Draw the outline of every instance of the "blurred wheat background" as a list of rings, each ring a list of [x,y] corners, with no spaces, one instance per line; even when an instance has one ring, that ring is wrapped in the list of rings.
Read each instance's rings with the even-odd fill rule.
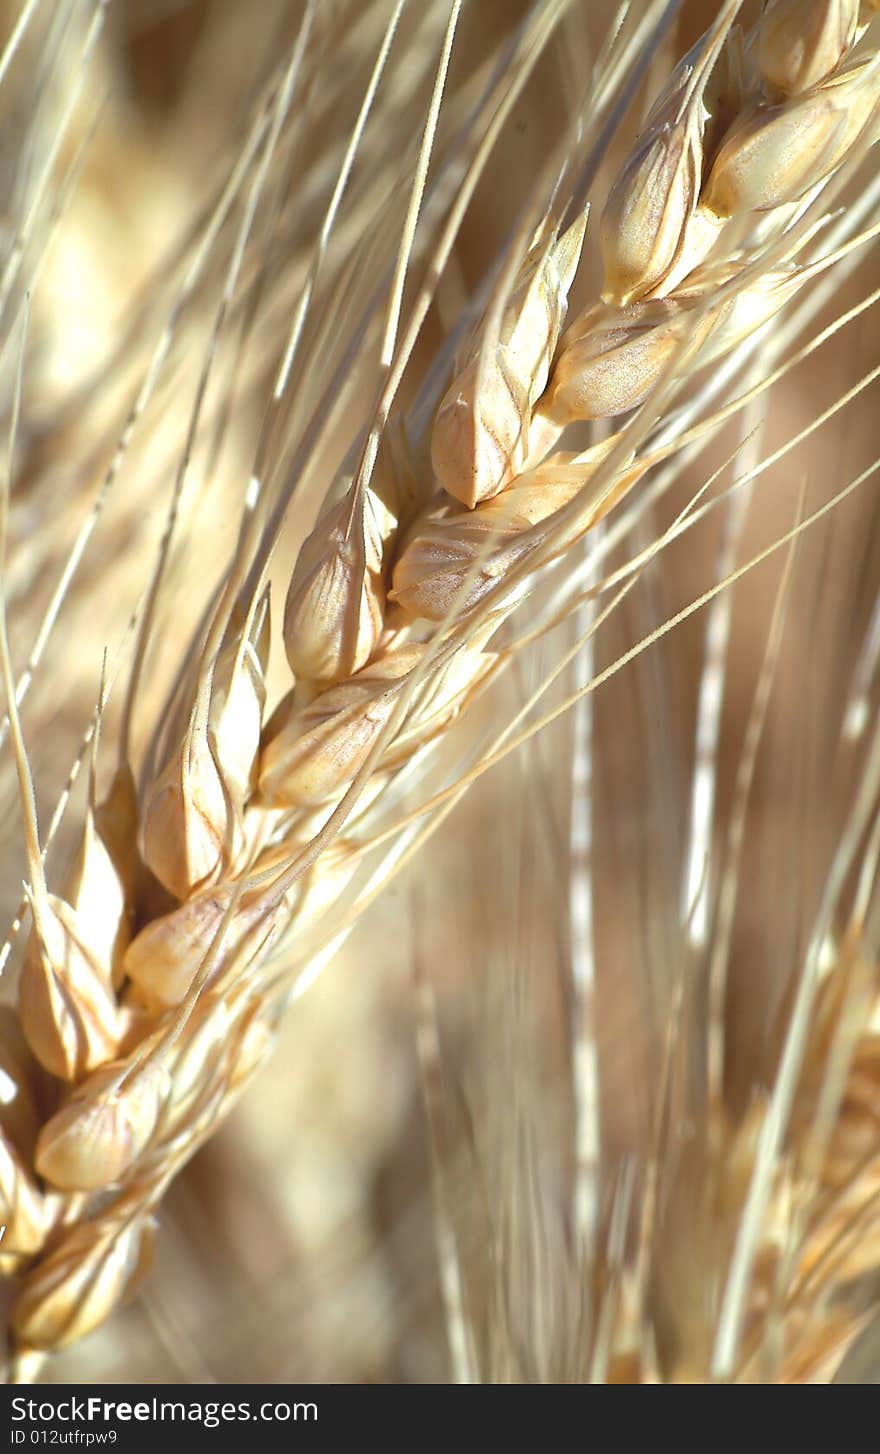
[[[696,1043],[707,1013],[693,895],[716,905],[720,881],[688,881],[687,851],[707,611],[689,618],[482,778],[367,912],[316,983],[289,1006],[275,1057],[222,1128],[179,1178],[163,1205],[155,1268],[137,1301],[46,1369],[51,1380],[446,1382],[461,1372],[463,1351],[451,1346],[441,1239],[453,1227],[470,1336],[485,1353],[500,1304],[523,1381],[584,1379],[573,1349],[584,1290],[571,1238],[579,1178],[570,1066],[579,1012],[572,975],[583,954],[577,831],[579,742],[593,738],[592,863],[596,993],[592,1007],[601,1091],[600,1217],[628,1222],[654,1132],[669,1040]],[[107,478],[127,413],[221,190],[245,147],[279,57],[296,44],[302,0],[111,0],[38,4],[0,90],[0,230],[5,258],[22,251],[4,306],[1,405],[8,419],[26,295],[29,317],[7,583],[13,660],[21,672],[73,547]],[[859,757],[841,751],[842,710],[856,699],[874,720],[879,540],[876,480],[870,480],[803,537],[792,557],[781,550],[732,588],[712,834],[722,848],[734,805],[736,774],[784,570],[791,571],[747,818],[727,994],[726,1095],[734,1118],[745,1117],[771,1083],[796,978],[848,810]],[[133,734],[143,757],[185,648],[227,559],[272,377],[391,6],[390,0],[321,0],[308,43],[297,96],[227,311],[186,477],[156,633],[141,682]],[[237,200],[189,296],[154,390],[110,488],[22,709],[42,823],[48,823],[95,709],[105,649],[112,665],[147,580],[186,442],[198,381],[234,245]],[[408,7],[318,290],[316,322],[299,361],[290,432],[321,410],[323,430],[288,516],[272,579],[279,606],[297,541],[364,424],[375,362],[367,342],[346,354],[359,313],[395,250],[408,177],[449,7],[439,0]],[[598,671],[713,585],[726,539],[735,565],[749,559],[874,462],[878,449],[876,381],[758,478],[740,518],[716,509],[659,557],[596,636],[592,669]],[[482,176],[403,384],[409,402],[521,216],[530,183],[564,139],[618,8],[607,0],[571,0],[513,110]],[[739,447],[770,457],[877,366],[877,309],[867,308],[686,469],[642,529],[644,545]],[[524,0],[473,0],[462,9],[437,150],[436,208],[454,195],[471,110],[530,10]],[[652,1294],[676,1332],[699,1323],[708,1284],[724,1270],[684,1137],[665,1212],[665,1286]],[[686,0],[656,53],[590,190],[599,202],[661,79],[717,12],[713,0]],[[845,1294],[844,1376],[869,1377],[880,1233],[874,1214],[859,1229],[864,1265],[835,1284],[831,1301]],[[475,731],[510,716],[574,637],[571,623],[533,645],[478,711]],[[24,875],[17,787],[6,744],[0,778],[3,922],[14,918]],[[809,338],[880,286],[877,252],[866,246],[808,326]],[[83,772],[49,861],[60,873],[73,844]],[[591,228],[575,306],[596,290],[598,260]],[[583,657],[551,689],[550,706],[583,679]],[[835,1374],[842,1346],[815,1358],[815,1377]],[[2,0],[4,37],[22,14],[21,0]],[[103,735],[118,731],[121,690],[109,703]],[[322,392],[339,366],[333,411]]]

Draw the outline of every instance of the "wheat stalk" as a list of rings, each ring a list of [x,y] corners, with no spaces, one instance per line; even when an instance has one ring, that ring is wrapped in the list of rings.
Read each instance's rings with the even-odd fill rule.
[[[20,972],[17,1027],[9,1026],[8,1055],[22,1127],[3,1126],[3,1267],[18,1278],[10,1310],[10,1378],[32,1376],[40,1358],[95,1329],[137,1286],[146,1264],[157,1208],[170,1181],[224,1119],[272,1048],[277,1020],[303,966],[321,962],[371,898],[479,774],[533,735],[541,721],[513,722],[472,762],[457,744],[460,725],[528,645],[580,605],[578,579],[563,568],[617,506],[701,448],[729,416],[721,407],[665,439],[688,382],[739,349],[753,372],[723,403],[743,410],[766,385],[754,333],[850,263],[871,225],[827,244],[830,213],[878,133],[878,65],[865,10],[852,0],[778,0],[743,34],[730,0],[673,72],[606,194],[600,225],[603,292],[567,321],[588,222],[579,171],[588,152],[567,142],[538,183],[444,396],[400,402],[403,379],[491,144],[567,7],[546,0],[514,36],[509,74],[483,95],[484,131],[441,222],[430,187],[462,7],[439,7],[424,123],[399,211],[395,260],[373,307],[379,342],[369,419],[291,569],[281,632],[293,680],[268,718],[269,575],[294,480],[307,469],[310,423],[326,405],[304,384],[305,323],[345,188],[401,24],[402,5],[391,8],[377,41],[372,71],[271,389],[232,561],[202,620],[135,786],[131,725],[170,561],[181,498],[217,353],[302,78],[316,62],[317,7],[308,3],[286,59],[271,83],[233,186],[244,194],[207,344],[164,537],[142,609],[113,785],[99,803],[93,776],[78,862],[61,894],[49,890],[1,598],[0,645],[25,831],[32,928]],[[804,1314],[806,1307],[853,1272],[841,1229],[872,1206],[874,1170],[864,1132],[872,1091],[874,986],[870,973],[878,754],[871,746],[799,988],[771,1095],[738,1121],[724,1104],[722,1067],[686,1145],[665,1155],[672,1108],[657,1119],[655,1196],[645,1195],[639,1259],[626,1253],[631,1185],[622,1182],[610,1215],[587,1218],[585,1267],[608,1270],[589,1344],[592,1377],[759,1377],[769,1341],[779,1340],[781,1377],[807,1377],[836,1364],[860,1325],[857,1316]],[[629,65],[671,17],[656,5],[618,35],[585,118],[598,134]],[[696,499],[649,548],[579,635],[574,656],[701,506]],[[783,582],[741,769],[742,813],[787,599]],[[568,425],[625,416],[587,449],[550,454]],[[675,1178],[707,1189],[691,1220],[669,1187]],[[713,1287],[693,1289],[693,1250],[719,1273]],[[11,489],[22,370],[18,370],[6,486]],[[459,1364],[476,1369],[475,1338],[458,1330]],[[770,549],[796,541],[824,512],[807,514]],[[754,565],[728,566],[702,605]],[[448,1273],[455,1320],[462,1321],[461,1276]],[[564,702],[565,707],[624,665],[623,657]],[[737,836],[732,829],[728,883],[735,897]],[[441,1226],[443,1258],[454,1258],[455,1239]],[[513,1376],[509,1346],[493,1375]]]

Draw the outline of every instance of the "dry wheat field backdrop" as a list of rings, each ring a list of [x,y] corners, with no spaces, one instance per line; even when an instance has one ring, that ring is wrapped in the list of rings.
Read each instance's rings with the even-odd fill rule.
[[[830,1382],[880,1377],[880,325],[880,4],[875,0],[2,0],[0,7],[0,832],[0,1252],[6,1381],[495,1383]]]

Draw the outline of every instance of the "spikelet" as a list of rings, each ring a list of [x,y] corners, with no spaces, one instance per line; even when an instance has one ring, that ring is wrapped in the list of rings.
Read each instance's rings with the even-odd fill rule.
[[[231,858],[232,846],[228,836],[230,824],[229,804],[203,727],[196,726],[175,748],[171,757],[149,790],[143,804],[142,849],[144,860],[159,881],[177,898],[184,899],[196,885],[208,881],[217,874],[224,860]]]
[[[384,623],[384,554],[397,522],[373,490],[358,488],[353,482],[343,498],[326,512],[303,544],[295,566],[286,601],[283,630],[286,653],[295,678],[317,683],[332,683],[352,675],[368,662],[378,646]]]
[[[643,402],[694,325],[688,305],[677,298],[644,300],[621,310],[602,303],[592,305],[575,322],[564,337],[549,387],[540,402],[540,412],[562,426],[576,419],[599,419],[616,417]],[[708,331],[708,320],[701,325]]]
[[[759,68],[765,83],[786,95],[793,95],[808,90],[822,81],[836,69],[854,42],[857,34],[859,13],[859,0],[770,0],[759,24],[757,54]]]
[[[91,1221],[80,1223],[66,1235],[59,1245],[24,1277],[11,1306],[10,1323],[20,1350],[63,1348],[97,1328],[126,1297],[132,1294],[148,1269],[152,1251],[153,1222],[147,1214],[139,1215],[135,1199],[105,1210]]]
[[[83,836],[75,865],[65,886],[64,897],[75,913],[83,935],[97,961],[104,966],[114,986],[118,987],[121,979],[121,959],[131,934],[135,877],[137,865],[136,838],[137,810],[135,785],[129,768],[125,764],[117,770],[107,796],[96,808],[91,801],[87,810]]]
[[[264,801],[275,806],[317,807],[342,793],[359,770],[394,712],[402,680],[420,665],[426,648],[415,644],[389,652],[348,681],[321,694],[304,708],[296,706],[293,694],[282,700],[266,727],[259,788]],[[380,771],[399,764],[452,719],[460,704],[462,662],[466,660],[465,673],[471,682],[485,654],[465,651],[441,668],[432,668],[415,692],[400,728],[381,756]]]
[[[227,795],[238,820],[242,816],[246,802],[256,783],[256,767],[266,693],[265,676],[269,658],[270,636],[269,594],[267,589],[258,602],[253,617],[221,652],[213,675],[209,727],[213,755],[219,769]]]
[[[175,910],[145,925],[129,946],[124,962],[126,974],[148,1005],[171,1006],[182,1002],[208,952],[234,894],[234,886],[227,884],[198,891]],[[264,905],[260,896],[242,895],[234,911],[227,932],[226,949],[220,963],[226,963],[230,950],[262,914]]]
[[[500,495],[469,512],[444,508],[417,520],[395,564],[390,597],[413,617],[440,622],[454,612],[465,615],[502,581],[507,572],[540,538],[528,533],[531,527],[547,519],[583,489],[585,472],[572,471],[569,477],[559,477],[563,466],[576,456],[556,455],[521,476]],[[608,452],[604,443],[595,450],[597,458]]]
[[[250,787],[258,745],[265,690],[264,676],[268,639],[267,605],[264,598],[245,639],[236,631],[220,652],[209,681],[200,680],[197,698],[185,730],[145,795],[142,828],[143,859],[157,878],[176,898],[185,899],[194,889],[215,879],[231,862],[241,843],[240,818]],[[210,700],[203,699],[210,686]]]
[[[104,967],[98,962],[84,937],[76,914],[64,900],[48,893],[40,910],[34,900],[36,922],[28,946],[19,985],[19,1010],[23,1032],[34,1057],[49,1071],[63,1080],[76,1080],[114,1056],[122,1029],[115,998]]]
[[[391,596],[411,617],[443,622],[452,612],[463,615],[477,607],[491,589],[500,587],[506,573],[531,550],[544,545],[548,532],[539,528],[578,495],[584,498],[584,510],[555,547],[561,552],[593,524],[642,474],[645,467],[638,462],[617,472],[613,490],[596,502],[595,510],[590,509],[590,479],[612,445],[606,440],[582,455],[556,454],[526,473],[499,496],[470,512],[442,510],[417,522],[395,566]]]
[[[0,1131],[0,1223],[6,1227],[2,1242],[2,1252],[20,1255],[29,1255],[39,1250],[45,1238],[48,1220],[43,1196],[27,1170],[16,1148],[4,1133]]]
[[[133,779],[127,767],[119,768],[107,797],[96,810],[90,801],[78,856],[63,898],[46,893],[41,883],[34,894],[35,927],[31,935],[19,985],[19,1006],[22,1027],[34,1056],[47,1069],[64,1080],[76,1080],[114,1055],[125,1029],[124,1018],[119,1015],[113,987],[121,979],[121,957],[130,936],[136,857],[133,834],[136,814]]]
[[[100,956],[101,935],[90,916],[81,916],[66,900],[48,892],[41,852],[33,782],[17,707],[16,690],[8,643],[2,561],[5,551],[8,475],[0,499],[0,664],[6,695],[11,739],[18,783],[30,883],[26,891],[34,919],[18,985],[19,1015],[27,1045],[40,1065],[61,1079],[74,1080],[113,1056],[122,1031],[112,984],[110,962]],[[94,756],[90,798],[94,792]]]
[[[567,297],[580,256],[586,225],[585,215],[572,225],[551,247],[536,245],[526,258],[502,316],[497,345],[480,367],[480,347],[473,350],[463,371],[455,378],[439,408],[432,433],[431,454],[435,474],[448,493],[470,508],[499,492],[522,469],[530,450],[529,429],[532,408],[545,386],[567,304]]]
[[[689,343],[688,368],[694,370],[722,357],[764,325],[800,290],[811,275],[810,270],[793,266],[770,270],[714,302],[715,295],[742,274],[744,263],[709,265],[696,270],[676,294],[664,299],[649,299],[621,311],[595,304],[578,319],[566,335],[548,390],[540,402],[540,413],[561,427],[575,420],[610,418],[639,406],[657,383],[679,348]]]
[[[701,187],[703,163],[703,136],[708,113],[704,101],[706,84],[725,27],[710,29],[676,71],[649,116],[644,132],[639,136],[608,197],[600,228],[605,280],[603,300],[621,308],[648,295],[670,290],[675,281],[701,261],[715,234],[701,226],[696,251],[689,233]]]
[[[491,589],[499,585],[507,572],[528,546],[522,541],[528,522],[515,515],[507,515],[502,523],[494,524],[483,517],[483,506],[474,511],[461,514],[441,513],[421,521],[396,562],[389,597],[412,618],[443,622],[454,611],[464,615],[475,608]]]
[[[748,211],[763,211],[797,201],[835,170],[852,144],[870,120],[878,99],[878,74],[872,61],[843,70],[809,92],[777,105],[754,103],[728,133],[713,164],[703,198],[707,207],[723,218]]]
[[[388,653],[344,683],[322,692],[306,707],[297,706],[294,692],[284,697],[267,724],[264,735],[260,772],[260,794],[265,803],[276,806],[318,806],[344,789],[368,755],[376,739],[392,715],[397,697],[392,689],[421,660],[422,648],[410,647]]]
[[[114,1062],[101,1068],[80,1085],[57,1113],[44,1125],[37,1141],[35,1162],[38,1173],[54,1186],[64,1191],[104,1189],[122,1178],[140,1157],[152,1137],[168,1087],[168,1072],[160,1056],[149,1054],[149,1045],[138,1051],[136,1060]]]
[[[700,102],[698,98],[679,119],[659,126],[642,139],[621,172],[611,192],[602,220],[601,233],[605,280],[603,300],[621,307],[659,290],[679,263],[700,185],[702,160]]]

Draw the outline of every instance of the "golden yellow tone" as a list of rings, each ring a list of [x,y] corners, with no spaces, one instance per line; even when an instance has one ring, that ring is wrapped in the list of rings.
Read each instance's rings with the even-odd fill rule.
[[[19,991],[19,1009],[22,1027],[30,1049],[42,1066],[63,1080],[75,1080],[113,1056],[122,1030],[108,972],[94,957],[73,909],[63,900],[50,895],[36,923],[22,973]]]
[[[26,1274],[16,1295],[11,1314],[13,1328],[23,1350],[59,1348],[82,1337],[99,1325],[136,1286],[146,1271],[151,1252],[152,1224],[128,1215],[123,1205],[71,1231],[43,1261]]]
[[[880,1031],[880,519],[876,507],[880,70],[873,10],[853,3],[471,0],[265,0],[265,5],[3,7],[0,101],[9,171],[0,293],[6,437],[0,455],[0,655],[7,924],[0,950],[0,1271],[6,1280],[5,1379],[509,1383],[842,1382],[880,1360],[876,1127]],[[139,1290],[158,1224],[163,1242],[155,1278]]]
[[[518,474],[529,456],[531,411],[543,391],[567,306],[567,297],[582,248],[586,222],[584,217],[555,242],[536,241],[512,286],[494,345],[487,351],[472,346],[472,357],[450,386],[438,410],[431,437],[431,458],[435,474],[447,492],[470,508],[496,494]]]
[[[756,101],[728,134],[711,169],[704,196],[706,206],[724,218],[747,211],[767,211],[797,201],[831,174],[875,115],[877,98],[877,71],[872,61],[842,70],[811,91],[775,106]]]
[[[758,62],[764,81],[788,96],[805,91],[825,80],[848,52],[856,37],[859,17],[859,0],[771,0],[763,14],[758,37]]]
[[[151,1055],[147,1046],[145,1064],[138,1063],[141,1055],[130,1062],[111,1062],[83,1081],[62,1108],[42,1127],[35,1150],[35,1165],[41,1176],[53,1186],[65,1190],[97,1190],[119,1181],[145,1150],[153,1134],[169,1079],[159,1055]]]
[[[302,546],[289,586],[284,615],[284,640],[288,660],[297,680],[331,682],[347,678],[367,663],[377,648],[384,622],[384,558],[387,543],[395,525],[381,501],[369,488],[359,489],[353,483],[342,500],[323,516]]]

